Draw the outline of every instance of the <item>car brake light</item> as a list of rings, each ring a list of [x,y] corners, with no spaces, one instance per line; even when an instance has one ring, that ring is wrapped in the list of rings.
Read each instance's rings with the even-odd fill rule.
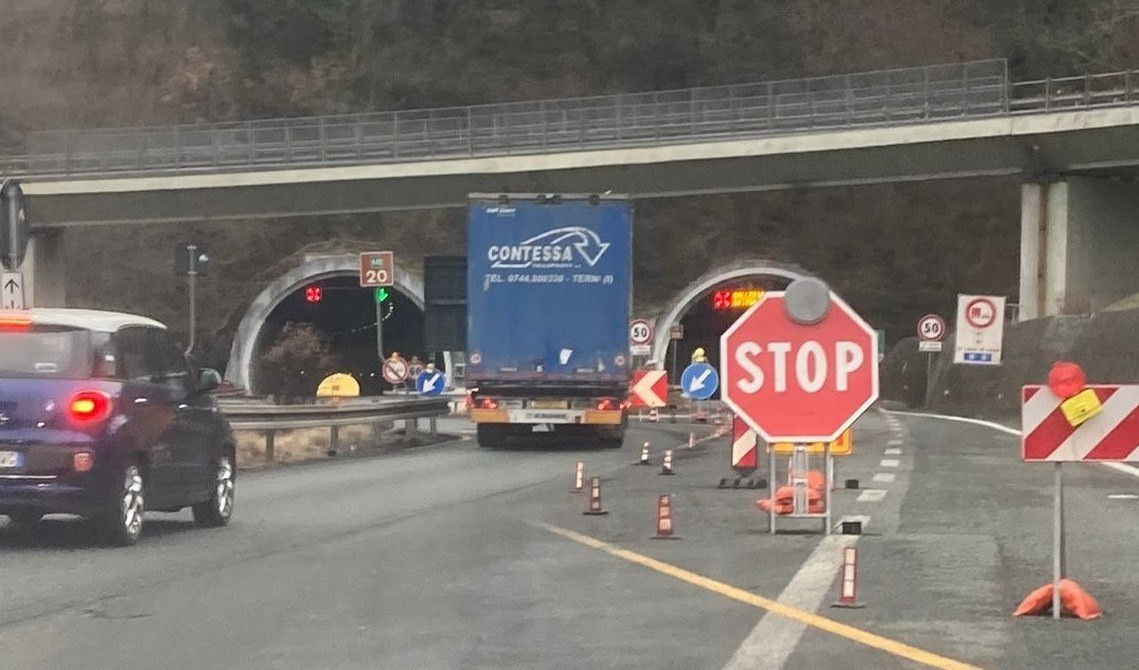
[[[77,472],[86,472],[91,470],[94,466],[94,455],[90,452],[78,452],[73,455],[73,469]]]
[[[31,327],[32,323],[31,319],[27,316],[16,314],[0,314],[0,330],[27,330]]]
[[[106,393],[101,391],[80,391],[70,400],[69,411],[72,418],[81,423],[91,423],[101,421],[110,416],[112,404],[110,396]]]

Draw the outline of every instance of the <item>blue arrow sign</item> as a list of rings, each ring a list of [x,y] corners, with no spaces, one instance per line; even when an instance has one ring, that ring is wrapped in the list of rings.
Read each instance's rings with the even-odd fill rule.
[[[700,362],[689,365],[683,372],[681,378],[681,386],[684,393],[692,399],[703,400],[710,398],[717,390],[719,382],[719,377],[714,367],[707,363]]]
[[[425,371],[418,375],[415,383],[417,392],[422,395],[431,396],[438,396],[442,393],[446,384],[446,377],[442,372],[436,371]]]

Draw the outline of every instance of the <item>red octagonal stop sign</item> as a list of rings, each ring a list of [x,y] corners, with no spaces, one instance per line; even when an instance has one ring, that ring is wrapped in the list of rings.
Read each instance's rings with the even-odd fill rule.
[[[830,293],[830,307],[823,320],[807,326],[792,321],[785,310],[783,292],[767,293],[721,336],[721,361],[722,395],[726,404],[768,442],[830,442],[836,440],[878,397],[877,337],[873,329],[834,293]]]

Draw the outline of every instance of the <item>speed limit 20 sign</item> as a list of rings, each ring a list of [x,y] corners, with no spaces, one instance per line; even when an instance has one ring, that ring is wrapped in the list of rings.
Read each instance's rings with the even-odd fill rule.
[[[359,267],[360,273],[359,278],[360,286],[369,288],[394,286],[394,256],[392,251],[382,251],[378,252],[369,252],[361,253],[359,259]]]
[[[630,353],[633,355],[647,355],[651,354],[654,331],[652,323],[645,319],[635,319],[630,324]]]

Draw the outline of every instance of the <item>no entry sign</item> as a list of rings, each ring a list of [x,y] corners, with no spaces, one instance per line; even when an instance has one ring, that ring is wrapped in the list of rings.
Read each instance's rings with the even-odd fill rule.
[[[874,330],[832,291],[821,317],[811,320],[791,318],[796,306],[789,313],[784,291],[766,294],[724,333],[721,339],[722,396],[726,404],[768,443],[781,442],[834,442],[878,397],[878,363],[877,340]]]

